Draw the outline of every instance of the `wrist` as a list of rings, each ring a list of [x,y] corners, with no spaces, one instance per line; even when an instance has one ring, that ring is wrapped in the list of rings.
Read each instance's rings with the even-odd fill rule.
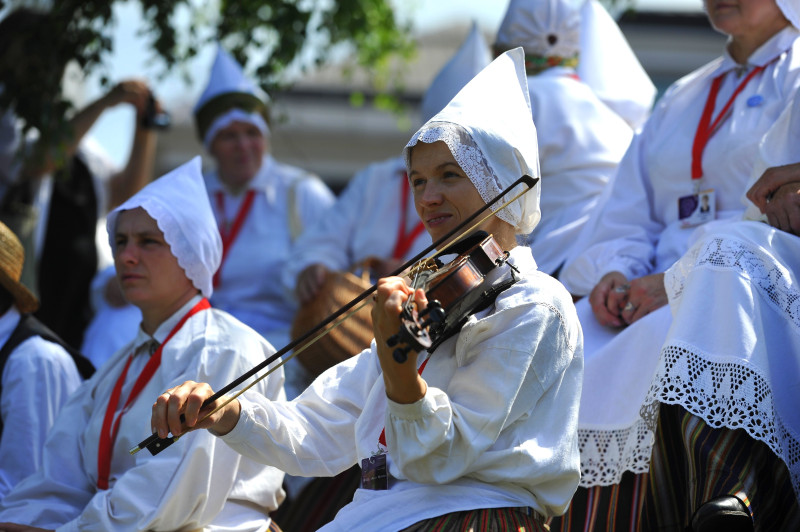
[[[231,432],[237,426],[241,413],[241,403],[236,399],[223,408],[222,415],[218,421],[209,429],[215,436],[223,436]]]

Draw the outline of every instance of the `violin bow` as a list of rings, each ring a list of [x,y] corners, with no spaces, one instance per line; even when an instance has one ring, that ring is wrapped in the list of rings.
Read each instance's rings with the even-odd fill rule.
[[[294,352],[288,357],[240,390],[228,397],[219,405],[200,419],[201,422],[234,400],[287,362],[297,354],[323,336],[362,307],[365,302],[357,308],[352,308],[363,301],[377,290],[376,283],[330,315],[317,325],[286,345],[264,360],[213,394],[202,403],[201,409],[209,406],[289,352],[302,344],[302,347]],[[525,174],[442,237],[392,272],[387,276],[397,276],[427,256],[432,251],[442,246],[434,256],[439,255],[455,241],[442,245],[473,221],[512,190],[519,185],[527,185],[525,189],[509,200],[498,209],[476,223],[468,231],[481,224],[484,220],[498,212],[533,188],[540,180]],[[178,440],[181,436],[170,436],[162,439],[154,432],[128,451],[132,456],[146,447],[154,456]],[[322,330],[338,319],[331,329]],[[347,316],[342,317],[347,312]]]

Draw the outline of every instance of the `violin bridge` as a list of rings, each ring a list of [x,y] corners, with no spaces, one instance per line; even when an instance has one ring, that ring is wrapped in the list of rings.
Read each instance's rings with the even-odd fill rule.
[[[428,277],[426,274],[438,272],[438,266],[436,260],[432,258],[426,258],[421,260],[410,268],[409,275],[414,281],[414,285],[419,285],[418,278],[422,275],[424,276],[422,280]]]

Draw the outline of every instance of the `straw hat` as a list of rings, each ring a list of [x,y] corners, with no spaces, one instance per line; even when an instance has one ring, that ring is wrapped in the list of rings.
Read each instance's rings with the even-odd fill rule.
[[[38,307],[39,303],[37,299],[20,281],[24,260],[24,249],[16,235],[4,224],[0,222],[0,283],[13,297],[18,308],[21,313],[27,313],[35,311]]]

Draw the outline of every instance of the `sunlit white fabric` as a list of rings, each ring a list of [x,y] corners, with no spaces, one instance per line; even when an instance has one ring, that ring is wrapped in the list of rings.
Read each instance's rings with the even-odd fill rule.
[[[693,238],[708,228],[684,229],[678,219],[677,198],[694,193],[690,170],[692,142],[713,77],[724,74],[718,99],[718,109],[728,99],[741,80],[728,53],[677,82],[665,94],[642,131],[636,135],[619,168],[608,197],[590,220],[578,246],[585,250],[562,270],[560,279],[573,294],[587,295],[606,272],[620,271],[630,279],[665,271],[688,250]],[[584,329],[586,369],[579,421],[582,464],[581,486],[605,485],[618,482],[624,471],[646,472],[653,436],[636,412],[641,407],[654,373],[672,315],[666,306],[621,331],[599,326],[585,300],[576,305]],[[744,212],[742,198],[756,162],[760,141],[794,97],[800,83],[798,30],[787,26],[751,55],[749,65],[765,65],[764,72],[752,79],[733,104],[731,114],[711,138],[703,154],[703,178],[699,188],[715,188],[718,220],[739,220]]]
[[[445,107],[461,88],[491,62],[489,47],[479,29],[477,24],[473,24],[468,36],[453,56],[442,68],[434,78],[425,93],[420,106],[422,122],[426,122]]]
[[[2,438],[0,442],[0,500],[21,480],[33,473],[42,466],[42,452],[47,434],[61,408],[82,380],[70,355],[59,345],[48,341],[38,336],[33,336],[17,346],[9,356],[2,371],[2,394],[0,398],[0,414],[2,418]],[[7,342],[20,320],[20,313],[13,305],[0,319],[0,347]]]
[[[133,341],[118,352],[71,396],[48,435],[41,469],[18,485],[0,504],[0,520],[65,531],[156,530],[261,531],[270,523],[265,511],[275,509],[284,496],[281,487],[283,473],[244,458],[205,431],[192,432],[155,457],[144,451],[132,456],[128,451],[151,433],[150,420],[153,402],[162,392],[187,380],[208,382],[217,390],[262,361],[274,351],[260,336],[223,312],[211,309],[193,315],[163,348],[161,365],[121,420],[119,432],[113,448],[108,490],[97,490],[97,462],[99,437],[111,393],[129,355],[136,352],[121,395],[126,398],[148,358],[148,350],[137,349],[152,339],[141,330]],[[283,372],[279,369],[253,388],[260,394],[278,400],[283,398]],[[173,327],[201,298],[197,295],[160,326],[152,336],[161,343]]]
[[[282,286],[281,279],[282,271],[292,260],[292,236],[290,228],[290,217],[295,214],[305,229],[321,219],[334,200],[333,195],[320,179],[296,167],[281,163],[270,156],[266,156],[258,173],[247,186],[256,192],[251,209],[221,268],[218,284],[210,301],[215,307],[228,312],[261,334],[278,349],[288,343],[290,326],[297,304]],[[215,225],[224,221],[231,223],[245,197],[245,193],[233,194],[223,185],[215,171],[211,171],[204,177],[212,203]],[[216,201],[217,192],[223,195],[225,221]]]
[[[397,480],[388,491],[357,490],[353,501],[323,530],[399,530],[420,520],[459,510],[527,505],[544,515],[561,514],[566,507],[578,482],[577,446],[574,433],[582,371],[581,334],[569,296],[554,279],[537,271],[529,249],[519,246],[511,250],[511,261],[519,268],[524,279],[499,295],[494,305],[470,318],[459,334],[445,341],[431,356],[422,374],[429,386],[423,399],[407,406],[388,401],[375,346],[323,373],[300,397],[288,403],[266,401],[254,394],[244,394],[242,416],[233,431],[221,438],[246,456],[276,466],[293,475],[331,476],[376,453],[380,432],[386,427],[389,471]]]

